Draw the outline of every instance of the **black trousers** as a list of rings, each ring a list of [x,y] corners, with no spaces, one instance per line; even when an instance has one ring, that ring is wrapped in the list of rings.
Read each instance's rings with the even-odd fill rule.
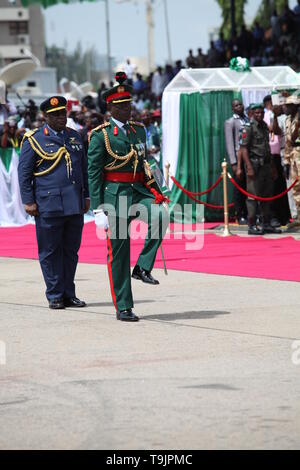
[[[271,207],[272,217],[276,217],[280,221],[282,225],[285,225],[289,220],[291,216],[290,211],[288,200],[288,196],[286,195],[278,199],[271,203]],[[275,165],[277,171],[278,177],[274,182],[273,191],[273,195],[279,194],[284,191],[287,187],[285,178],[283,172],[283,168],[281,163],[281,159],[280,155],[273,155],[273,161]]]
[[[247,197],[244,195],[234,186],[233,191],[233,200],[235,212],[236,217],[239,219],[243,217],[243,218],[247,219],[247,207],[246,203]],[[240,186],[245,190],[246,190],[247,184],[246,180],[245,169],[243,169],[243,174],[241,179],[237,180],[234,175],[234,172],[232,171],[234,177],[237,181]]]
[[[78,252],[80,247],[83,224],[83,215],[78,215],[55,217],[45,217],[41,215],[35,218],[36,222],[36,231],[38,246],[39,259],[46,286],[46,296],[48,300],[60,299],[65,297],[70,298],[75,297],[75,287],[74,280],[78,259]]]
[[[255,174],[254,178],[247,177],[247,191],[251,194],[262,197],[271,197],[273,194],[273,185],[271,163],[266,163],[262,165],[257,164],[252,163]],[[248,225],[254,225],[256,221],[256,217],[258,214],[258,200],[248,197],[247,201],[248,215]],[[270,223],[271,213],[271,203],[261,201],[259,205],[260,205],[261,213],[263,217],[263,223]]]

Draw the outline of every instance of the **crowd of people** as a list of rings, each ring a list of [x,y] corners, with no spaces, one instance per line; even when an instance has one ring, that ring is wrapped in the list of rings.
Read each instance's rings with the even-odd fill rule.
[[[133,100],[133,119],[146,123],[149,129],[148,136],[157,154],[157,143],[160,132],[160,115],[162,95],[165,88],[182,68],[227,67],[231,58],[239,56],[249,59],[250,66],[279,65],[287,64],[296,70],[300,71],[300,0],[293,10],[289,9],[288,2],[280,15],[274,9],[268,28],[263,28],[257,20],[251,29],[243,25],[239,28],[239,34],[229,40],[225,40],[221,32],[217,40],[210,42],[210,46],[205,54],[200,47],[196,53],[191,49],[185,61],[177,60],[174,65],[160,66],[148,76],[143,76],[128,58],[125,64],[124,69],[127,75],[129,84],[133,86],[134,93]],[[25,131],[43,125],[43,116],[33,101],[29,100],[27,106],[16,107],[15,104],[9,102],[5,105],[0,105],[0,143],[1,147],[18,145]],[[86,145],[89,131],[109,118],[105,103],[102,99],[102,93],[107,87],[107,83],[101,83],[98,92],[98,100],[88,96],[80,103],[70,104],[68,110],[69,116],[68,125],[82,133]]]
[[[161,115],[161,102],[164,89],[180,70],[186,67],[191,68],[219,67],[228,66],[231,58],[240,56],[248,59],[251,66],[287,64],[293,67],[296,71],[300,71],[300,0],[292,11],[287,4],[280,15],[274,9],[268,28],[263,28],[257,20],[251,29],[243,25],[239,28],[239,34],[227,41],[221,32],[217,40],[210,42],[210,46],[205,54],[200,47],[195,55],[191,49],[185,61],[179,60],[173,65],[168,64],[164,67],[159,66],[156,71],[145,78],[136,67],[128,58],[124,67],[127,76],[127,83],[133,87],[132,119],[143,123],[146,129],[148,153],[161,163],[161,144],[162,138]],[[0,148],[19,147],[26,131],[42,127],[46,119],[34,101],[30,99],[26,105],[17,106],[9,100],[4,104],[0,104]],[[109,120],[110,116],[103,94],[109,85],[102,82],[97,95],[88,95],[81,102],[70,98],[67,105],[68,119],[67,126],[81,133],[86,152],[91,130]],[[270,97],[266,97],[264,104],[265,112],[264,119],[269,129],[271,153],[275,154],[276,170],[279,177],[273,186],[273,193],[278,192],[286,187],[286,180],[283,175],[284,143],[284,124],[281,130],[282,135],[276,135],[272,126],[277,123],[278,108],[273,109]],[[225,124],[228,155],[231,163],[236,159],[233,168],[235,175],[237,168],[237,156],[230,155],[230,147],[235,148],[236,142],[228,144],[228,139],[234,139],[232,131],[236,132],[236,126],[240,129],[251,121],[251,109],[248,109],[249,116],[243,111],[241,116],[238,110],[243,108],[235,103],[233,118]],[[291,197],[289,210],[286,199],[273,204],[272,215],[272,227],[287,222],[290,216],[297,217],[296,207]],[[247,209],[245,200],[237,190],[234,194],[237,220],[242,223],[247,219]],[[281,122],[286,120],[283,108],[281,108]]]
[[[0,148],[18,148],[26,131],[42,127],[45,122],[45,116],[38,108],[33,100],[29,100],[25,107],[17,107],[9,101],[0,107]],[[273,107],[270,95],[266,96],[263,105],[264,113],[263,117],[269,138],[268,147],[276,167],[275,171],[277,176],[270,186],[270,195],[279,193],[284,190],[291,181],[285,177],[284,159],[285,151],[285,124],[289,111],[288,107]],[[103,101],[89,98],[80,103],[76,100],[69,100],[67,104],[68,115],[67,126],[80,132],[86,153],[88,149],[90,131],[110,119],[110,112],[103,106]],[[250,106],[245,112],[243,105],[237,100],[233,101],[233,117],[225,122],[225,136],[228,158],[234,174],[245,191],[247,187],[247,165],[242,165],[241,175],[237,175],[238,161],[237,149],[240,149],[242,128],[247,133],[248,127],[253,120],[254,111]],[[162,168],[161,149],[162,134],[161,129],[161,109],[137,109],[138,100],[134,100],[132,110],[132,118],[143,123],[146,130],[148,153],[155,158]],[[297,221],[298,213],[295,201],[290,192],[288,201],[287,196],[269,205],[271,209],[269,222],[273,228],[287,223],[291,217]],[[234,193],[235,215],[240,225],[249,223],[249,208],[246,203],[246,198],[235,188]],[[252,232],[261,233],[254,228],[259,224],[261,215],[259,209],[265,206],[261,203],[258,207],[257,220],[251,220]],[[256,188],[258,195],[262,195],[266,187],[264,182],[261,188]],[[298,106],[294,105],[295,117],[298,123]],[[278,127],[277,117],[281,124],[281,128]],[[256,191],[252,187],[250,192]]]
[[[248,224],[248,233],[252,235],[261,235],[265,233],[280,233],[280,226],[288,223],[292,216],[293,221],[288,224],[289,228],[300,226],[300,183],[295,184],[290,193],[284,194],[289,186],[300,176],[299,158],[300,154],[300,140],[299,136],[300,126],[300,99],[295,95],[290,96],[287,92],[287,96],[281,95],[281,105],[273,105],[271,94],[264,97],[263,103],[254,103],[245,110],[241,100],[235,99],[232,104],[233,116],[225,122],[224,128],[227,154],[235,179],[241,188],[235,186],[233,196],[236,215],[240,225]],[[257,197],[268,198],[258,202]],[[281,194],[282,198],[270,199]],[[248,198],[244,192],[248,192]]]
[[[195,56],[192,49],[186,59],[186,66],[192,68],[215,67],[220,67],[227,66],[231,58],[240,56],[249,59],[250,66],[287,65],[293,67],[296,71],[300,71],[300,0],[298,0],[298,3],[293,10],[289,9],[288,2],[279,16],[275,8],[271,16],[269,24],[267,28],[263,28],[257,20],[251,29],[243,25],[238,25],[239,33],[229,40],[225,40],[222,32],[216,41],[211,41],[210,46],[205,55],[200,47]]]
[[[160,109],[162,95],[165,88],[181,69],[186,68],[228,67],[231,59],[240,56],[248,59],[250,66],[289,65],[296,71],[300,71],[300,0],[293,10],[287,4],[280,15],[274,10],[270,18],[269,26],[264,29],[257,20],[251,29],[243,25],[237,25],[239,33],[230,40],[225,40],[223,33],[219,35],[218,39],[210,41],[210,45],[206,53],[199,47],[195,53],[191,48],[185,60],[178,60],[172,65],[159,66],[156,70],[147,77],[143,77],[138,71],[135,65],[128,59],[125,65],[125,69],[130,83],[134,88],[134,105],[136,110],[140,112],[146,109]],[[99,89],[99,97],[105,86],[104,82]],[[99,98],[99,106],[101,109],[101,102]]]
[[[0,105],[0,148],[19,148],[25,132],[30,130],[42,127],[45,122],[45,118],[44,113],[40,112],[34,101],[30,99],[25,106],[18,107],[8,99],[6,104]],[[93,129],[110,119],[110,114],[101,98],[98,101],[89,97],[80,103],[78,100],[68,100],[68,117],[67,126],[77,131],[81,134],[84,145],[87,153],[89,135],[92,129]],[[161,133],[161,112],[159,108],[155,109],[151,108],[139,109],[134,105],[132,112],[132,119],[144,123],[147,136],[148,153],[160,163]]]

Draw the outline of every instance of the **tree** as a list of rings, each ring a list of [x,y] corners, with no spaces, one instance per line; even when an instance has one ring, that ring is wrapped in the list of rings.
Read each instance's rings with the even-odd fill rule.
[[[225,39],[229,39],[231,36],[231,0],[217,0],[218,3],[222,11],[223,22],[220,30],[224,35]],[[235,21],[236,25],[237,33],[240,31],[241,27],[244,23],[244,10],[247,0],[235,0]]]
[[[256,16],[255,21],[258,21],[262,27],[267,28],[270,26],[270,17],[271,17],[274,10],[276,9],[278,15],[280,15],[282,12],[285,6],[288,6],[289,4],[288,0],[262,0],[261,4],[259,8]]]
[[[94,47],[90,48],[83,53],[81,42],[78,42],[73,52],[67,52],[67,43],[62,49],[54,45],[46,48],[46,58],[47,66],[56,68],[57,72],[58,82],[61,78],[65,77],[78,83],[81,83],[87,80],[94,82],[95,86],[97,83],[97,74],[95,65],[96,61],[96,51]]]

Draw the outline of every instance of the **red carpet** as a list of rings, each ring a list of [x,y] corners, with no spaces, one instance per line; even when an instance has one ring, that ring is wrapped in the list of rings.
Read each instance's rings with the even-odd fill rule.
[[[235,237],[223,238],[214,234],[204,234],[204,248],[191,251],[186,250],[186,243],[192,243],[188,239],[176,240],[172,234],[170,239],[164,240],[163,245],[164,254],[168,269],[173,269],[206,273],[295,281],[300,281],[300,244],[291,237],[283,237],[279,239],[266,239],[262,237]],[[35,227],[31,225],[17,228],[0,228],[0,257],[5,257],[37,259],[37,249],[35,237]],[[106,240],[99,240],[96,235],[96,229],[94,223],[87,223],[84,228],[82,244],[80,252],[80,262],[106,264]],[[131,244],[131,261],[133,266],[143,245],[143,240],[133,240]],[[160,251],[159,250],[155,267],[163,268]]]

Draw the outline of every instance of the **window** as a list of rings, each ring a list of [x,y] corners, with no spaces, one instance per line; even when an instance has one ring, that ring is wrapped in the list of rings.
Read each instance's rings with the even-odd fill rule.
[[[24,21],[16,22],[9,22],[9,29],[10,35],[28,34],[28,22]]]

